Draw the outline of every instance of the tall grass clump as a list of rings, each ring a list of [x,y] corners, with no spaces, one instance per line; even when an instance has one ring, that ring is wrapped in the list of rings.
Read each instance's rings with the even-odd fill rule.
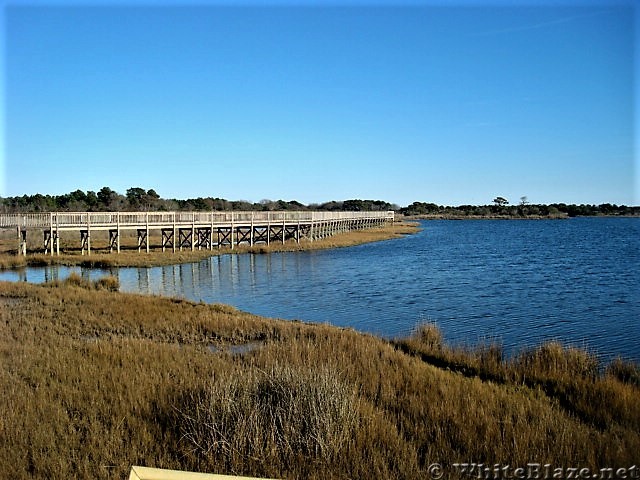
[[[119,290],[120,286],[119,280],[117,277],[110,275],[104,276],[94,281],[84,278],[76,272],[71,272],[67,278],[62,281],[56,281],[51,283],[51,285],[59,287],[64,286],[72,286],[82,288],[89,290],[105,290],[114,292]]]
[[[624,383],[631,384],[640,387],[640,367],[633,363],[622,359],[618,357],[611,362],[606,369],[606,373],[612,377]]]
[[[76,272],[71,272],[67,278],[60,284],[64,285],[68,285],[78,287],[86,288],[90,288],[91,285],[89,281],[85,279],[79,274]]]
[[[599,375],[600,364],[598,358],[586,351],[572,347],[566,347],[557,342],[548,342],[538,347],[524,351],[515,358],[515,367],[523,376],[544,380],[555,380],[570,381],[576,379],[594,379]]]
[[[253,368],[216,375],[205,389],[192,395],[179,406],[183,438],[190,443],[192,450],[199,455],[215,459],[216,464],[223,463],[228,470],[239,473],[256,462],[279,466],[281,472],[300,463],[301,458],[326,464],[335,460],[353,435],[358,424],[357,399],[351,388],[341,381],[337,372],[327,367],[304,369],[276,364],[267,370]]]
[[[95,288],[99,290],[118,291],[120,287],[120,283],[118,278],[114,276],[110,275],[101,278],[95,281],[94,284]]]
[[[410,337],[396,342],[396,346],[407,353],[421,356],[425,362],[471,375],[477,375],[487,378],[501,378],[504,374],[504,350],[502,345],[494,341],[485,341],[474,347],[460,347],[454,348],[445,344],[442,333],[438,326],[433,323],[425,323],[418,326]]]
[[[435,324],[429,323],[418,325],[415,334],[416,339],[430,352],[434,353],[441,352],[443,348],[443,337],[441,331]]]

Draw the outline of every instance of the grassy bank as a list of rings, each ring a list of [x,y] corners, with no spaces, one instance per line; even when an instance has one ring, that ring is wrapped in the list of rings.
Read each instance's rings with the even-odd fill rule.
[[[608,468],[628,467],[640,461],[640,388],[637,384],[637,367],[623,362],[608,369],[599,368],[587,354],[551,345],[538,349],[514,364],[504,362],[497,350],[485,347],[466,351],[448,349],[435,328],[424,326],[413,338],[394,343],[346,329],[261,318],[224,306],[199,304],[181,300],[117,293],[109,280],[96,285],[76,278],[53,285],[0,284],[0,471],[7,478],[125,478],[132,464],[164,468],[287,478],[428,478],[429,464],[440,461],[448,472],[445,478],[455,478],[451,462],[477,462],[522,465],[536,461],[560,467]]]
[[[79,247],[79,239],[66,232],[61,236],[61,255],[44,255],[43,250],[33,249],[34,238],[40,239],[42,231],[29,232],[28,237],[30,241],[29,253],[26,257],[17,255],[17,242],[14,231],[4,230],[0,236],[0,269],[12,269],[30,266],[39,266],[55,264],[68,265],[76,265],[99,268],[122,267],[138,267],[168,265],[195,262],[214,255],[233,253],[267,253],[287,251],[315,250],[350,246],[395,238],[416,232],[418,228],[417,223],[407,222],[398,222],[384,227],[352,231],[312,242],[303,239],[299,244],[293,240],[289,240],[285,243],[273,242],[269,245],[259,244],[252,247],[241,245],[232,250],[228,247],[210,250],[162,252],[160,238],[152,237],[150,241],[150,253],[137,251],[137,237],[130,232],[123,234],[121,253],[109,253],[107,233],[92,236],[92,254],[82,256]]]

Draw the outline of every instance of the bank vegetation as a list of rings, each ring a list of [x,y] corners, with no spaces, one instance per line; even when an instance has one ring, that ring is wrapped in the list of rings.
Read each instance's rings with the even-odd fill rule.
[[[90,282],[73,275],[68,281],[44,285],[0,283],[0,471],[4,478],[125,478],[132,465],[216,473],[285,478],[388,478],[427,479],[431,463],[442,463],[447,478],[456,478],[452,462],[523,465],[534,462],[562,467],[626,468],[640,462],[640,393],[638,366],[620,359],[607,367],[586,353],[549,343],[507,361],[496,346],[461,349],[448,348],[436,327],[424,325],[409,339],[391,341],[332,326],[262,318],[221,305],[210,305],[177,299],[119,293],[114,279]]]

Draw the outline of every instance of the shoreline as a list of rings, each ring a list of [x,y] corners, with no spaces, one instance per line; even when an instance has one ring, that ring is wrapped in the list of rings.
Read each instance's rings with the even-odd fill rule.
[[[582,215],[573,217],[566,215],[536,215],[520,216],[498,215],[458,215],[436,214],[425,214],[423,215],[408,215],[403,217],[403,221],[434,220],[568,220],[574,218],[640,218],[640,215],[594,215],[588,216]]]
[[[151,252],[138,252],[136,246],[131,243],[125,245],[120,253],[110,253],[105,245],[98,245],[90,255],[81,255],[78,249],[69,249],[60,255],[46,255],[42,253],[35,253],[22,256],[14,254],[15,250],[11,248],[15,242],[7,239],[0,240],[0,270],[14,270],[22,268],[53,265],[78,266],[93,268],[144,267],[162,266],[197,262],[213,256],[232,254],[264,254],[286,252],[294,252],[340,248],[393,239],[416,233],[420,230],[419,224],[406,219],[404,219],[389,226],[346,232],[312,242],[302,239],[300,243],[288,241],[284,244],[280,243],[262,244],[251,246],[240,245],[232,249],[226,247],[221,249],[188,251],[162,252],[159,246],[152,246]]]
[[[489,215],[458,215],[436,214],[426,214],[424,215],[413,215],[405,216],[404,220],[412,221],[423,220],[565,220],[571,218],[571,217],[561,215],[553,216],[538,216],[534,215],[528,216]]]

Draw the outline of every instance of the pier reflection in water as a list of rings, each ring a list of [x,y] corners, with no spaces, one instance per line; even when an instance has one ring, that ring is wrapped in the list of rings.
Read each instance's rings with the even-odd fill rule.
[[[298,254],[245,255],[233,255],[215,256],[196,263],[147,268],[123,268],[113,272],[119,279],[122,291],[143,293],[183,298],[211,303],[224,303],[258,314],[289,319],[302,319],[314,321],[327,321],[327,303],[322,295],[315,295],[310,292],[310,284],[325,291],[319,284],[331,281],[331,276],[313,280],[317,255],[311,251]]]
[[[113,270],[105,269],[93,269],[76,266],[50,265],[45,267],[31,267],[18,269],[14,270],[0,271],[0,280],[5,281],[39,283],[48,283],[66,279],[73,273],[80,275],[83,279],[93,281],[109,275],[118,276],[117,268]]]

